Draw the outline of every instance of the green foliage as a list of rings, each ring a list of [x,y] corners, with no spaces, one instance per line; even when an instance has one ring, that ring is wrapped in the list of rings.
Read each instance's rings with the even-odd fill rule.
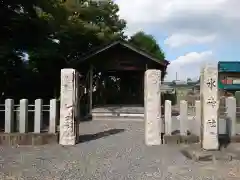
[[[24,0],[2,0],[0,3],[1,36],[0,47],[0,79],[1,81],[0,94],[4,94],[4,98],[9,97],[13,97],[16,99],[25,97],[31,99],[40,98],[53,98],[53,95],[59,96],[60,78],[60,70],[65,67],[73,67],[75,61],[92,48],[112,41],[126,38],[123,33],[126,26],[126,21],[119,18],[118,13],[119,9],[116,3],[110,0],[105,1],[77,0],[34,0],[30,1]],[[159,47],[153,37],[140,32],[132,37],[130,42],[153,54],[161,60],[164,59],[164,55]],[[28,55],[28,59],[24,58],[26,52]]]
[[[144,50],[157,58],[161,61],[165,60],[165,56],[163,52],[155,39],[152,35],[145,34],[144,32],[140,31],[132,36],[129,40],[129,42],[143,50]]]

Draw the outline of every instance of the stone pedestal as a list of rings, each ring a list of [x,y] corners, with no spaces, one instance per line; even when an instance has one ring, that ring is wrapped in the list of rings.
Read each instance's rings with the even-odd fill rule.
[[[74,145],[76,144],[78,127],[76,125],[76,121],[79,120],[75,118],[75,115],[77,106],[76,101],[77,103],[76,96],[76,85],[77,87],[76,78],[76,71],[73,69],[62,69],[61,72],[61,89],[60,110],[60,127],[59,144],[64,145]]]
[[[150,146],[155,145],[160,145],[161,143],[161,132],[162,126],[161,128],[162,123],[161,116],[161,95],[160,91],[161,79],[161,71],[157,70],[148,70],[145,72],[144,87],[144,97],[145,115],[144,113],[145,121],[145,141],[146,145]]]
[[[216,65],[216,67],[214,66],[208,65],[204,68],[203,73],[203,77],[202,90],[203,116],[203,138],[202,145],[203,149],[208,150],[218,150],[219,146],[218,137],[218,111],[219,107],[218,88],[218,70]]]

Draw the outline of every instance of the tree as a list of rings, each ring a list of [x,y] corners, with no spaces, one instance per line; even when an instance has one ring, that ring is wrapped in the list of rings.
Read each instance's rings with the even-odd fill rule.
[[[143,50],[151,54],[157,58],[161,61],[165,60],[165,56],[163,52],[155,39],[152,35],[145,34],[145,33],[141,31],[139,32],[130,37],[129,42]]]
[[[100,1],[84,0],[34,0],[30,1],[22,0],[2,0],[0,3],[1,36],[0,47],[0,78],[1,82],[0,93],[5,92],[5,97],[23,98],[23,97],[31,99],[39,98],[48,99],[53,97],[55,88],[59,91],[60,83],[60,70],[66,67],[70,67],[74,68],[75,62],[81,58],[86,52],[95,47],[116,40],[125,39],[124,32],[126,25],[126,21],[119,18],[118,13],[119,9],[116,3],[111,0]],[[140,32],[131,37],[130,42],[156,57],[160,60],[164,60],[164,54],[153,37],[142,32]],[[23,57],[27,53],[28,59]]]

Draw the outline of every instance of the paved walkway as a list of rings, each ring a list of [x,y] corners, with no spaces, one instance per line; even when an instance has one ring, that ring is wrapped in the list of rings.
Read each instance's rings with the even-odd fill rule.
[[[154,179],[165,180],[169,179],[178,180],[208,180],[212,179],[217,180],[240,179],[240,164],[238,161],[224,162],[214,165],[210,162],[197,163],[187,159],[181,154],[179,146],[169,146],[165,145],[153,147],[146,147],[144,144],[144,127],[142,122],[125,122],[103,121],[95,121],[93,122],[86,122],[81,124],[81,143],[73,147],[63,147],[59,145],[50,145],[34,147],[1,147],[0,156],[0,179],[7,180],[7,179],[46,180],[138,180],[150,180]]]

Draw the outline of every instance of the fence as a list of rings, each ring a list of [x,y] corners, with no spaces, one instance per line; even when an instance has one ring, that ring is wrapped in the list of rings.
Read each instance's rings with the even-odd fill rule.
[[[28,100],[26,99],[22,99],[19,104],[14,104],[14,100],[12,99],[6,99],[4,105],[0,105],[0,112],[4,112],[4,119],[3,123],[1,123],[2,130],[4,129],[5,134],[6,133],[11,133],[15,132],[24,133],[31,132],[36,133],[40,133],[44,131],[50,133],[56,133],[57,121],[57,120],[59,116],[59,112],[58,103],[56,99],[51,99],[48,105],[43,105],[43,100],[41,99],[36,99],[34,105],[30,104],[28,104]],[[2,113],[0,117],[3,117]]]
[[[175,119],[172,115],[172,108],[171,101],[166,100],[168,101],[165,101],[164,118],[165,124],[165,134],[170,135],[175,131],[180,129],[180,135],[186,135],[190,132],[198,136],[200,136],[201,126],[201,104],[199,100],[196,100],[194,106],[189,106],[187,101],[185,100],[180,100],[179,115]],[[236,98],[232,97],[226,97],[228,98],[221,99],[221,100],[218,113],[219,113],[219,134],[225,134],[231,131],[231,135],[234,136],[238,134],[240,134],[240,107],[237,107]],[[232,128],[231,129],[227,129],[228,127]],[[230,126],[227,124],[230,123]]]

